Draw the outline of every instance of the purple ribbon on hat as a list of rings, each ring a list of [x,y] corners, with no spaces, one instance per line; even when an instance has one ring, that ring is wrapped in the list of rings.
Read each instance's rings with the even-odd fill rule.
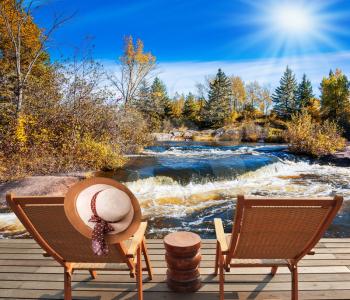
[[[96,201],[97,195],[102,191],[98,191],[100,192],[95,193],[91,200],[91,209],[93,213],[93,214],[89,220],[89,222],[93,222],[96,223],[94,226],[92,234],[92,249],[95,255],[101,256],[102,255],[107,255],[109,252],[108,245],[105,240],[104,235],[114,230],[114,229],[110,224],[109,222],[103,219],[99,216],[98,215],[96,209]]]

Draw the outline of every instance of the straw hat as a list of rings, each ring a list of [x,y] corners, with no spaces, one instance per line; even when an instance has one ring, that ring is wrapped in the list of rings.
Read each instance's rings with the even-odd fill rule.
[[[92,233],[96,223],[92,220],[97,218],[106,222],[110,228],[109,232],[105,234],[105,240],[109,243],[116,243],[127,239],[135,233],[139,226],[141,221],[141,212],[138,200],[127,187],[112,179],[96,177],[95,178],[87,179],[76,184],[69,189],[66,195],[64,203],[64,209],[67,217],[75,229],[88,238],[92,238]]]

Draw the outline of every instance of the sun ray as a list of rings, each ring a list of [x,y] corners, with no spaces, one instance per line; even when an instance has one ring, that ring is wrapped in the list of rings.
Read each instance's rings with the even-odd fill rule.
[[[263,48],[262,53],[264,57],[269,56],[271,57],[276,56],[282,57],[294,55],[305,55],[325,49],[328,51],[338,50],[342,48],[340,42],[336,40],[339,35],[348,36],[350,30],[339,25],[339,21],[349,16],[349,12],[339,11],[335,11],[331,8],[340,1],[338,0],[323,1],[307,0],[283,0],[277,1],[269,0],[263,1],[243,0],[241,1],[251,7],[250,15],[246,14],[240,17],[238,22],[242,25],[251,27],[253,33],[245,35],[245,43],[242,41],[241,45],[247,50],[250,48],[259,46]]]

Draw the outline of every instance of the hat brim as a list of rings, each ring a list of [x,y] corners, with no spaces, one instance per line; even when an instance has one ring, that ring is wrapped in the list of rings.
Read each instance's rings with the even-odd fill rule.
[[[141,211],[138,200],[128,188],[122,184],[114,180],[109,178],[95,177],[79,182],[70,188],[65,196],[64,207],[66,215],[68,219],[76,230],[86,237],[91,238],[92,234],[93,222],[91,225],[87,220],[88,216],[81,215],[81,209],[78,213],[77,204],[78,197],[83,193],[91,193],[96,190],[103,188],[115,188],[127,194],[131,201],[132,208],[128,214],[120,221],[116,223],[110,223],[115,230],[106,235],[105,238],[108,243],[117,243],[127,239],[133,235],[139,227],[141,220]],[[90,203],[86,204],[90,206]]]
[[[91,207],[91,200],[96,193],[103,190],[108,189],[116,189],[130,199],[129,195],[119,189],[106,184],[93,184],[84,189],[77,195],[76,204],[76,209],[78,214],[85,224],[89,226],[92,230],[96,224],[89,221],[93,214]],[[131,223],[133,218],[134,210],[132,204],[130,209],[126,216],[114,223],[110,222],[110,225],[114,230],[108,233],[109,235],[119,233],[127,229],[127,228]]]

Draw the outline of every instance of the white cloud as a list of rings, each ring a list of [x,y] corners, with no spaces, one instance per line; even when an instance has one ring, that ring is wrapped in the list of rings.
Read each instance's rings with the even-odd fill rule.
[[[298,57],[262,59],[239,61],[221,61],[199,62],[192,61],[172,62],[159,62],[157,72],[158,76],[166,83],[170,96],[176,92],[183,93],[196,92],[195,84],[204,82],[206,76],[211,75],[215,75],[219,67],[228,75],[234,75],[241,76],[245,82],[256,81],[260,83],[269,85],[273,88],[277,86],[280,78],[288,64],[296,74],[298,81],[305,72],[313,85],[315,94],[319,94],[319,85],[323,77],[328,75],[330,69],[341,68],[346,74],[350,74],[350,51],[348,52],[339,52]],[[110,62],[103,62],[108,69],[114,69]]]

